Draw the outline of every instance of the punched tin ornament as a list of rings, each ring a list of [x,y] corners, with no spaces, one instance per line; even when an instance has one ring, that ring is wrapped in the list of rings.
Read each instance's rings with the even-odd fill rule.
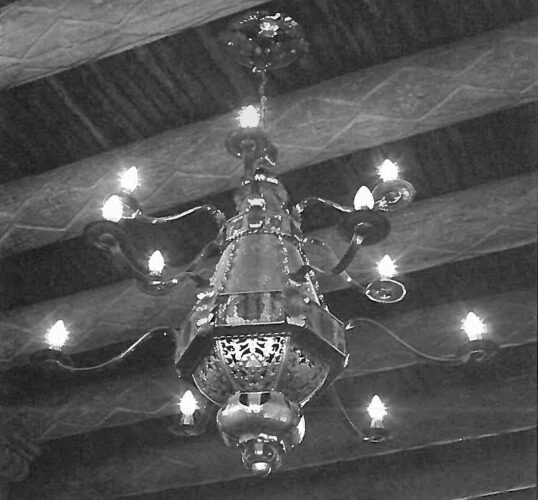
[[[271,15],[266,11],[254,11],[231,22],[219,38],[223,41],[234,59],[240,64],[258,72],[285,67],[308,52],[309,45],[304,36],[304,32],[297,22],[281,13]]]

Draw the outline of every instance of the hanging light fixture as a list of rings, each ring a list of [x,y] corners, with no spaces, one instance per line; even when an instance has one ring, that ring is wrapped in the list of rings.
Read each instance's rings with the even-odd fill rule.
[[[120,178],[120,191],[108,198],[103,207],[104,220],[90,224],[85,231],[86,237],[100,249],[108,251],[136,280],[140,289],[149,294],[166,294],[190,278],[198,287],[196,304],[179,332],[159,326],[147,333],[125,352],[109,361],[93,367],[74,367],[63,358],[40,356],[38,361],[52,367],[74,371],[89,371],[113,366],[155,335],[175,333],[177,349],[175,363],[178,373],[188,386],[178,402],[179,420],[171,431],[182,436],[200,434],[207,424],[210,407],[218,409],[215,422],[226,445],[239,448],[245,467],[256,475],[265,476],[280,466],[283,454],[301,442],[305,434],[304,406],[335,379],[345,369],[348,359],[346,334],[366,318],[358,318],[345,324],[330,313],[319,289],[316,277],[322,274],[345,274],[348,282],[376,302],[391,303],[404,299],[404,285],[393,279],[397,272],[395,264],[387,255],[378,264],[379,277],[366,286],[356,282],[344,272],[362,246],[379,243],[390,233],[390,223],[385,213],[404,207],[412,201],[416,191],[410,183],[399,178],[399,168],[387,159],[379,168],[381,182],[371,191],[364,186],[359,189],[352,208],[313,196],[290,208],[287,190],[271,172],[277,163],[277,150],[264,131],[267,102],[265,91],[269,71],[286,66],[307,52],[308,46],[301,28],[294,20],[280,13],[253,12],[231,23],[221,37],[235,59],[261,77],[259,106],[247,106],[240,111],[238,118],[240,126],[227,137],[225,143],[228,153],[243,161],[244,177],[234,197],[237,214],[227,220],[219,210],[209,205],[201,205],[185,212],[164,217],[147,216],[133,194],[139,182],[138,170],[132,166]],[[130,239],[127,224],[159,225],[183,219],[195,213],[207,214],[214,220],[216,237],[205,246],[198,257],[181,273],[170,276],[160,250],[150,254]],[[347,250],[335,266],[324,269],[310,265],[307,250],[308,244],[326,244],[302,234],[302,217],[313,204],[320,204],[334,211],[339,221],[338,229],[349,242]],[[382,422],[387,410],[377,395],[367,408],[373,423],[364,434],[367,440],[378,443],[387,435]],[[379,327],[423,360],[450,364],[469,360],[468,351],[455,358],[434,358],[418,351],[383,326]],[[217,254],[219,258],[210,281],[201,276],[200,267]],[[480,351],[482,344],[472,347]]]

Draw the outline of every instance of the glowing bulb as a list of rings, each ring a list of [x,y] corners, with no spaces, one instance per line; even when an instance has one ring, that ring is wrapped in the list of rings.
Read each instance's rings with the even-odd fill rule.
[[[179,403],[179,407],[182,414],[182,423],[185,425],[194,425],[194,420],[193,416],[195,411],[199,408],[198,402],[191,391],[187,390],[183,395]]]
[[[372,424],[377,423],[381,423],[383,419],[387,414],[386,407],[378,396],[374,395],[367,409],[369,415],[372,420]]]
[[[50,348],[56,350],[60,350],[65,344],[70,334],[69,330],[66,327],[62,320],[57,320],[54,324],[47,332],[47,341]]]
[[[261,118],[260,114],[257,108],[252,105],[248,105],[250,106],[243,107],[239,112],[238,118],[240,127],[245,128],[254,128],[258,126]]]
[[[479,316],[478,316],[473,312],[469,312],[466,317],[462,321],[462,329],[468,337],[470,341],[478,340],[482,340],[483,336],[487,329],[486,325]]]
[[[361,186],[358,190],[354,198],[354,206],[355,210],[361,210],[365,208],[372,210],[374,207],[374,199],[372,193],[369,188],[365,186]]]
[[[379,274],[381,278],[390,278],[396,275],[397,271],[396,266],[393,260],[386,254],[377,264],[377,269]]]
[[[137,167],[133,166],[120,174],[120,185],[121,189],[130,193],[134,191],[138,185],[139,179]]]
[[[397,164],[388,159],[385,159],[382,164],[378,167],[377,171],[379,176],[383,182],[395,181],[394,180],[398,179],[399,173],[399,168]]]
[[[103,218],[109,221],[115,222],[119,222],[122,218],[123,212],[123,203],[120,197],[116,195],[112,195],[107,199],[102,208],[102,214]]]
[[[161,274],[164,268],[165,264],[164,258],[162,254],[159,250],[155,250],[148,260],[148,268],[151,274],[157,275]]]

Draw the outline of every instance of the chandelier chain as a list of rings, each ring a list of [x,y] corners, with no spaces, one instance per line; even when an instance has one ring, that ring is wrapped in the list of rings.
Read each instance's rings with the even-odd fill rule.
[[[260,70],[261,77],[261,81],[258,90],[260,101],[260,122],[261,128],[265,129],[266,120],[267,102],[268,98],[266,95],[266,86],[268,82],[268,76],[266,70]]]

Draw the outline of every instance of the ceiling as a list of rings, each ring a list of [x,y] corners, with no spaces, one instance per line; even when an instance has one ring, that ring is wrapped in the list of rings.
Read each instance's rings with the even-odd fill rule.
[[[381,245],[366,248],[350,266],[350,275],[365,282],[371,278],[375,261],[386,253],[396,258],[409,295],[392,307],[371,303],[338,278],[320,281],[331,311],[343,320],[358,315],[377,319],[423,350],[438,356],[454,354],[462,340],[458,322],[467,311],[476,310],[488,323],[491,336],[503,349],[492,366],[447,368],[421,365],[371,326],[350,338],[351,362],[335,387],[352,419],[360,424],[368,398],[376,392],[389,402],[391,441],[373,448],[355,436],[333,400],[323,395],[306,408],[307,431],[305,442],[286,456],[282,471],[262,482],[248,478],[235,451],[225,448],[213,427],[203,437],[187,440],[173,437],[165,430],[177,413],[178,381],[173,369],[173,347],[168,340],[155,341],[115,371],[92,376],[45,376],[28,365],[32,354],[45,347],[44,331],[61,316],[73,331],[66,349],[76,363],[89,364],[111,357],[155,324],[180,324],[194,302],[195,287],[186,285],[165,298],[145,296],[105,257],[80,236],[86,223],[97,219],[104,196],[116,189],[119,170],[136,163],[143,179],[139,197],[152,214],[170,213],[209,201],[233,215],[233,189],[240,183],[240,165],[223,150],[224,136],[234,128],[237,109],[256,100],[257,83],[248,71],[234,64],[216,38],[231,17],[262,2],[234,0],[180,0],[102,2],[22,0],[0,3],[0,22],[6,27],[0,49],[0,384],[0,446],[16,431],[42,450],[24,482],[0,483],[0,499],[60,499],[283,498],[514,499],[535,499],[536,341],[536,237],[538,130],[538,5],[533,0],[359,0],[268,2],[263,8],[285,11],[303,25],[311,50],[301,62],[270,74],[268,130],[280,150],[279,173],[294,203],[312,194],[350,205],[358,185],[375,185],[375,166],[387,157],[397,161],[418,192],[416,204],[391,216],[392,233]],[[211,227],[201,218],[176,225],[179,231],[151,234],[173,257],[171,264],[181,270],[211,236]],[[309,215],[304,228],[341,254],[346,246],[329,213],[320,210]],[[333,254],[316,254],[313,259],[334,261]]]

